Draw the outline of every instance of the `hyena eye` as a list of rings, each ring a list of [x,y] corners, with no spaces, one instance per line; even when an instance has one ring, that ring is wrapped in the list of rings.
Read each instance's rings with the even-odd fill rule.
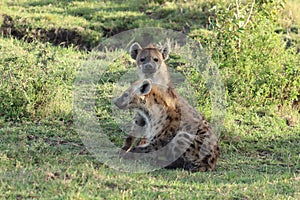
[[[158,62],[158,58],[156,58],[152,59],[156,62]]]
[[[123,97],[128,97],[128,93],[124,93]]]
[[[145,58],[140,58],[141,63],[142,62],[145,61]]]

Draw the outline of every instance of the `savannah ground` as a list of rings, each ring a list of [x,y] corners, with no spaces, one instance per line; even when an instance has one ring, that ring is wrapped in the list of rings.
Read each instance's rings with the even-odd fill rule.
[[[203,1],[104,1],[28,1],[24,0],[16,1],[3,0],[0,4],[0,78],[0,199],[7,199],[254,199],[300,199],[300,109],[299,98],[300,78],[299,49],[300,29],[299,0],[291,0],[286,2],[256,1],[251,11],[252,1],[243,2]],[[221,72],[225,85],[227,104],[227,112],[220,138],[222,155],[216,171],[203,173],[191,173],[181,170],[159,170],[141,174],[118,172],[99,162],[87,151],[73,125],[72,106],[72,89],[76,71],[88,57],[91,50],[106,38],[126,30],[143,27],[161,27],[180,31],[201,42],[212,55]],[[123,74],[122,62],[130,62],[129,56],[113,64],[99,82],[98,90],[97,113],[100,125],[107,133],[113,142],[120,146],[124,137],[110,116],[111,89],[119,74]],[[211,113],[209,96],[202,81],[196,75],[189,78],[197,89],[198,110],[210,119]],[[172,68],[177,69],[179,61],[176,55],[172,55],[168,63]],[[243,24],[251,15],[245,27]]]

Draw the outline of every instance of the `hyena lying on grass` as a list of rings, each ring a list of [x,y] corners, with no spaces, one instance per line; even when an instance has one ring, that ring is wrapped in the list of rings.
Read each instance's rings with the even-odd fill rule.
[[[173,162],[168,168],[181,167],[192,172],[201,171],[209,171],[214,170],[221,152],[218,143],[218,138],[212,131],[208,122],[181,98],[178,98],[177,94],[172,87],[165,87],[154,83],[149,79],[144,79],[133,83],[130,88],[125,91],[122,96],[116,99],[114,103],[119,109],[135,109],[146,121],[147,130],[146,137],[148,143],[144,145],[132,147],[129,152],[136,153],[146,153],[158,151],[164,148],[167,149],[164,155],[169,161],[179,160],[179,162]]]

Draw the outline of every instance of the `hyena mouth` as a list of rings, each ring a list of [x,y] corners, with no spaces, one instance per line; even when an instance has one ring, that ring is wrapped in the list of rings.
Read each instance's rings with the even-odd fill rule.
[[[152,74],[156,72],[156,69],[152,68],[154,69],[142,69],[142,72],[146,74]]]

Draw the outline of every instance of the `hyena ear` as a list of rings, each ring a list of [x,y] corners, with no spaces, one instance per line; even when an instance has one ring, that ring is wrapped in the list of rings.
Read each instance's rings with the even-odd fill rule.
[[[133,59],[136,60],[137,56],[140,50],[141,52],[142,48],[142,47],[136,42],[132,44],[130,48],[130,54]]]
[[[160,50],[160,51],[162,54],[163,59],[166,60],[169,58],[170,48],[168,44],[164,45]]]
[[[152,81],[149,79],[145,79],[139,86],[138,90],[141,96],[142,95],[146,95],[150,93],[152,86]]]

